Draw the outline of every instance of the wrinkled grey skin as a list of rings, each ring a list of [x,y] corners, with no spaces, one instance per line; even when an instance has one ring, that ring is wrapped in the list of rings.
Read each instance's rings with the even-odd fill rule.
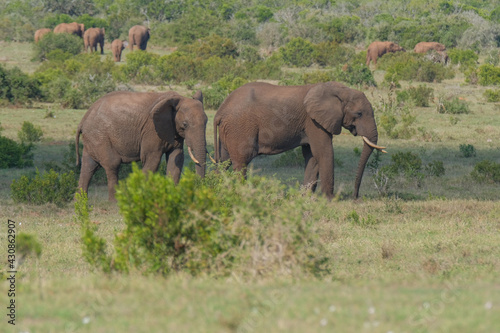
[[[371,104],[363,93],[336,82],[331,82],[300,86],[277,86],[260,82],[253,82],[234,90],[221,105],[214,118],[214,142],[216,161],[218,162],[230,159],[234,169],[243,171],[253,158],[262,154],[267,155],[278,154],[301,145],[305,163],[304,184],[311,186],[315,190],[318,179],[321,179],[321,190],[329,198],[333,198],[334,180],[334,154],[331,136],[340,134],[343,126],[354,135],[366,136],[370,141],[376,144],[378,140],[378,133]],[[361,156],[357,172],[353,197],[358,198],[361,181],[366,163],[373,149],[365,143]]]
[[[191,148],[195,157],[199,161],[196,165],[196,171],[201,177],[205,177],[206,149],[206,142],[205,133],[207,118],[203,107],[201,90],[192,98],[184,97],[175,92],[157,93],[125,92],[114,92],[106,95],[94,103],[84,116],[77,129],[76,142],[77,166],[79,162],[79,138],[81,133],[84,145],[82,156],[79,184],[80,189],[87,193],[90,180],[98,167],[102,166],[107,174],[109,201],[115,201],[115,187],[118,181],[118,171],[121,163],[128,163],[141,160],[144,172],[157,170],[162,156],[166,154],[167,166],[167,175],[172,176],[176,184],[180,180],[184,159],[183,147],[184,143]]]
[[[132,27],[129,31],[129,42],[128,40],[130,51],[133,51],[133,46],[136,45],[142,50],[146,50],[148,41],[150,38],[150,29],[143,26],[137,25]]]

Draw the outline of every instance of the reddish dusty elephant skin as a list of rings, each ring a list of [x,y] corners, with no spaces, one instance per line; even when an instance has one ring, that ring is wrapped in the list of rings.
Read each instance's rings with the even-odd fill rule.
[[[370,44],[367,50],[366,64],[368,67],[371,60],[375,66],[377,62],[377,59],[387,53],[392,53],[396,52],[401,51],[405,52],[405,49],[393,42],[387,41],[383,42],[379,41],[375,41]]]
[[[133,50],[133,46],[136,45],[142,50],[146,50],[148,39],[149,41],[150,35],[150,29],[143,26],[137,25],[132,27],[129,31],[129,47],[132,52]]]
[[[120,62],[121,60],[121,56],[122,52],[128,44],[126,41],[118,40],[120,39],[115,39],[111,44],[111,48],[113,56],[113,60],[116,62]]]
[[[418,42],[414,48],[414,52],[417,53],[426,53],[431,50],[437,51],[438,52],[442,52],[446,50],[446,46],[442,44],[437,42]]]
[[[221,105],[214,118],[214,142],[216,162],[231,161],[234,170],[245,172],[247,166],[256,156],[278,154],[301,146],[305,161],[304,184],[314,191],[320,178],[321,191],[330,199],[334,194],[334,156],[332,137],[341,133],[343,127],[348,130],[355,136],[364,136],[365,142],[357,170],[353,197],[358,197],[362,176],[368,159],[374,148],[383,149],[377,145],[378,135],[373,109],[365,94],[336,82],[329,82],[300,86],[278,86],[261,82],[253,82],[242,86],[232,92]]]
[[[77,22],[73,22],[71,23],[62,23],[58,25],[54,28],[54,33],[67,33],[76,35],[82,38],[85,30],[84,27],[84,24],[78,24]]]
[[[84,38],[85,51],[88,51],[88,48],[90,48],[90,52],[97,52],[97,46],[100,45],[101,53],[102,54],[104,54],[103,49],[104,49],[105,33],[105,29],[103,28],[90,28],[84,32],[84,35],[83,40]]]
[[[48,34],[48,33],[52,32],[52,29],[48,28],[44,28],[36,30],[34,37],[35,44],[36,43],[38,43],[44,35]]]
[[[91,178],[97,169],[101,167],[105,168],[108,184],[109,201],[115,201],[115,187],[118,181],[118,171],[121,164],[142,161],[142,171],[157,171],[162,157],[166,155],[167,167],[166,174],[174,179],[175,184],[179,182],[184,162],[184,145],[186,145],[191,158],[195,164],[196,173],[201,177],[205,177],[206,152],[206,131],[207,117],[204,111],[202,94],[199,90],[193,98],[184,97],[172,91],[162,93],[152,92],[133,92],[123,91],[109,93],[98,100],[91,106],[81,121],[77,129],[75,144],[77,160],[79,165],[79,138],[81,133],[84,145],[81,160],[81,169],[78,188],[87,193]]]

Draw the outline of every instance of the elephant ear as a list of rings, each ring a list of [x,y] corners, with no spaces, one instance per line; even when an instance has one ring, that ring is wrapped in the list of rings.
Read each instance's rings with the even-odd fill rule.
[[[160,138],[170,144],[174,144],[176,126],[175,128],[175,114],[176,108],[181,98],[181,96],[175,93],[172,94],[168,93],[161,96],[156,102],[150,112],[156,132]]]
[[[203,95],[201,90],[199,90],[194,94],[193,99],[195,99],[199,101],[203,104]]]
[[[311,88],[304,99],[304,103],[307,114],[316,122],[331,134],[337,135],[341,133],[344,114],[343,109],[342,100],[339,95],[339,89],[345,89],[345,86],[334,82],[329,82],[327,83],[319,84]]]

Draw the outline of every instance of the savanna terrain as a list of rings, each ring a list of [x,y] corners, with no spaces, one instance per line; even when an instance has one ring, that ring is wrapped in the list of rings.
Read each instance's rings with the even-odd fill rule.
[[[390,54],[385,63],[356,71],[370,78],[349,85],[365,92],[375,111],[380,135],[379,144],[387,147],[388,154],[373,155],[364,175],[359,200],[353,201],[351,196],[362,140],[345,130],[333,139],[335,155],[335,199],[329,203],[301,188],[303,170],[300,149],[275,156],[259,156],[250,165],[251,175],[280,180],[286,190],[297,189],[314,209],[314,229],[326,257],[328,269],[317,274],[301,268],[299,255],[287,269],[255,267],[263,262],[259,249],[247,250],[250,260],[221,273],[210,269],[193,274],[181,269],[166,275],[145,272],[139,267],[127,273],[106,273],[84,259],[80,221],[75,213],[74,201],[61,204],[48,203],[37,205],[13,201],[11,183],[23,175],[50,169],[74,163],[76,158],[71,148],[78,125],[90,101],[71,98],[71,93],[55,98],[54,85],[41,90],[50,97],[8,102],[4,96],[0,108],[1,136],[17,141],[24,122],[28,121],[43,131],[43,136],[33,147],[33,167],[0,169],[0,263],[0,305],[5,313],[8,302],[7,220],[15,221],[15,232],[33,235],[41,246],[41,256],[29,255],[16,268],[16,326],[10,325],[4,313],[0,326],[1,332],[500,332],[500,183],[476,167],[484,161],[500,164],[500,103],[487,97],[496,91],[495,83],[477,84],[486,75],[478,69],[472,74],[459,64],[438,65],[454,74],[426,81],[386,75],[393,72],[398,57]],[[213,152],[213,120],[220,98],[236,85],[252,80],[264,80],[278,84],[303,84],[315,79],[342,77],[339,71],[317,64],[298,66],[281,63],[282,76],[245,77],[241,72],[230,79],[216,77],[208,83],[209,72],[202,83],[176,78],[163,82],[157,71],[162,61],[133,58],[126,49],[122,63],[109,67],[111,72],[120,67],[122,81],[112,88],[145,91],[175,90],[187,97],[199,89],[208,90],[205,108],[208,117],[207,134],[208,151]],[[116,235],[124,230],[124,217],[116,203],[107,202],[106,180],[101,177],[89,187],[90,220],[111,250]],[[31,40],[8,40],[0,42],[0,63],[7,69],[17,67],[29,75],[45,72],[42,82],[56,59],[32,60],[35,49]],[[152,37],[146,53],[168,58],[176,52],[169,36],[167,45],[158,37]],[[86,61],[106,63],[112,51],[106,47],[104,55],[65,63],[65,76],[69,67],[86,69]],[[366,42],[352,37],[352,59],[363,65]],[[476,67],[487,64],[496,46],[478,54]],[[431,91],[425,103],[403,94],[418,88],[419,97]],[[475,49],[464,40],[450,40],[450,48]],[[82,95],[80,78],[71,77],[68,84]],[[414,1],[395,11],[415,10],[420,2]],[[134,64],[141,68],[141,74],[131,74]],[[185,169],[192,169],[193,163],[186,156]],[[361,0],[366,11],[375,3]],[[374,31],[381,34],[385,26],[381,22]],[[258,207],[242,207],[248,215]],[[410,45],[411,40],[392,34]],[[307,209],[298,211],[308,220]],[[98,97],[103,91],[87,93]],[[212,59],[214,68],[221,65]]]

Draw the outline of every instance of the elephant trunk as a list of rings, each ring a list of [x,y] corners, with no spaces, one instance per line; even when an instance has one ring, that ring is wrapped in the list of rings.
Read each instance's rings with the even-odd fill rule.
[[[188,152],[191,158],[195,164],[195,169],[197,174],[201,177],[205,177],[206,156],[207,154],[206,148],[206,144],[205,140],[197,140],[188,144]]]
[[[366,140],[364,140],[364,145],[363,149],[358,166],[355,182],[354,191],[354,199],[357,199],[359,196],[359,190],[361,183],[364,171],[366,165],[368,160],[372,153],[374,148],[377,148],[368,144]],[[375,130],[374,134],[367,138],[371,144],[377,144],[378,138],[378,132]]]

